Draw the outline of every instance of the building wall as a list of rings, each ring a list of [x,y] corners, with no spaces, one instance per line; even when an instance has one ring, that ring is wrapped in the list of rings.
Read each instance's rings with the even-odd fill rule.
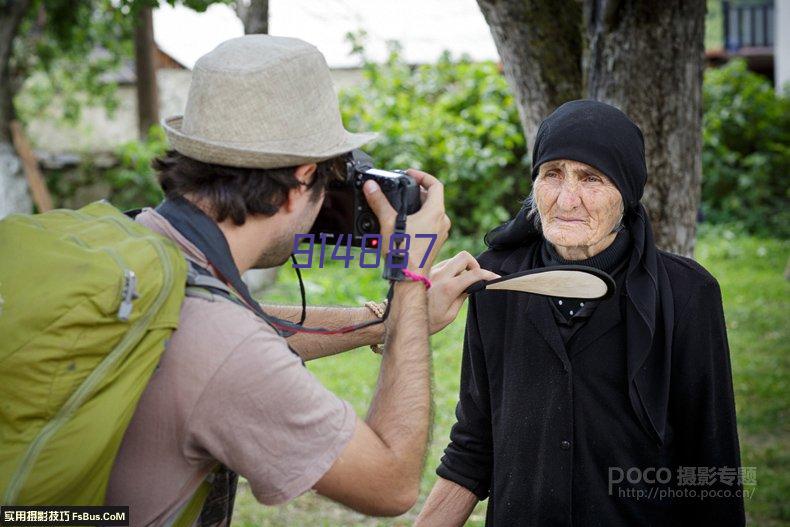
[[[60,154],[69,153],[84,154],[112,152],[122,143],[137,139],[137,118],[135,85],[124,84],[118,87],[117,95],[119,106],[111,117],[103,107],[87,106],[83,107],[80,120],[76,125],[67,124],[53,117],[56,113],[57,103],[52,104],[48,110],[28,123],[27,132],[35,149],[50,154]],[[181,113],[184,107],[191,77],[191,72],[187,70],[163,69],[157,72],[161,116]]]
[[[790,82],[790,0],[775,0],[775,41],[774,46],[775,84],[777,91],[782,91],[784,86]]]
[[[336,90],[339,90],[360,84],[363,79],[363,71],[359,68],[344,68],[340,69],[332,69],[331,72],[332,77]]]
[[[80,122],[75,125],[68,125],[52,117],[57,104],[53,104],[49,110],[28,123],[27,132],[35,150],[41,154],[86,154],[109,153],[115,151],[120,144],[137,139],[137,122],[135,85],[127,84],[119,86],[118,93],[119,106],[113,116],[109,116],[103,107],[83,107]],[[184,110],[191,80],[191,71],[180,69],[159,69],[157,74],[160,108],[160,117],[182,114]],[[360,82],[363,76],[360,69],[343,69],[331,71],[336,89],[341,89]]]

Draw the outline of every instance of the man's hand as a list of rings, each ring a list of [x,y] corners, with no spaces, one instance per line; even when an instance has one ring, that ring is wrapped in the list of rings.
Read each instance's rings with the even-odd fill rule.
[[[435,264],[430,271],[430,279],[433,285],[428,291],[429,329],[430,334],[434,334],[441,330],[454,320],[468,295],[464,292],[467,287],[480,280],[490,280],[500,277],[495,273],[481,268],[476,259],[469,252],[461,251],[453,257]]]
[[[443,185],[434,176],[415,169],[409,169],[405,172],[421,186],[421,195],[422,205],[419,211],[407,217],[405,232],[410,239],[408,270],[428,276],[433,259],[447,238],[451,224],[444,207]],[[381,227],[382,243],[382,254],[389,252],[390,235],[392,235],[397,214],[378,185],[370,180],[365,182],[363,189],[366,199],[379,221]],[[432,246],[429,238],[415,236],[418,234],[436,234],[436,239]],[[430,254],[425,255],[430,247]],[[424,259],[424,266],[420,266]]]

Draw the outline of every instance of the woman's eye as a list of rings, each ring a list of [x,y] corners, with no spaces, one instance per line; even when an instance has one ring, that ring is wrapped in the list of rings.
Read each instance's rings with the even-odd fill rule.
[[[550,171],[546,173],[546,177],[553,178],[555,178],[559,176],[559,173],[554,171]]]
[[[600,182],[601,180],[599,177],[590,175],[592,176],[586,176],[586,181],[593,182]]]

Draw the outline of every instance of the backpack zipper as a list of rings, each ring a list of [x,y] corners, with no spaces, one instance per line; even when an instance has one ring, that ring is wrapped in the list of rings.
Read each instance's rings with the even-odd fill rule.
[[[124,284],[122,292],[122,298],[119,309],[117,313],[117,318],[122,321],[128,321],[133,308],[132,301],[133,300],[140,297],[136,290],[136,274],[130,269],[124,269]]]

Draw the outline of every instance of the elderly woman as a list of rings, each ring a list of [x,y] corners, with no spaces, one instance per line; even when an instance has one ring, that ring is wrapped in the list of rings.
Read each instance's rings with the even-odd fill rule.
[[[416,524],[420,525],[462,525],[478,501],[488,497],[487,525],[505,526],[526,525],[744,525],[744,514],[739,475],[739,453],[728,346],[718,282],[696,261],[656,249],[648,216],[640,202],[647,176],[642,131],[615,107],[592,101],[575,101],[562,105],[540,125],[533,153],[533,195],[513,219],[485,236],[489,249],[479,257],[481,266],[502,275],[545,266],[574,263],[598,268],[615,278],[616,294],[602,301],[544,297],[517,292],[483,291],[470,299],[463,353],[460,395],[450,442],[437,470],[439,477]]]

